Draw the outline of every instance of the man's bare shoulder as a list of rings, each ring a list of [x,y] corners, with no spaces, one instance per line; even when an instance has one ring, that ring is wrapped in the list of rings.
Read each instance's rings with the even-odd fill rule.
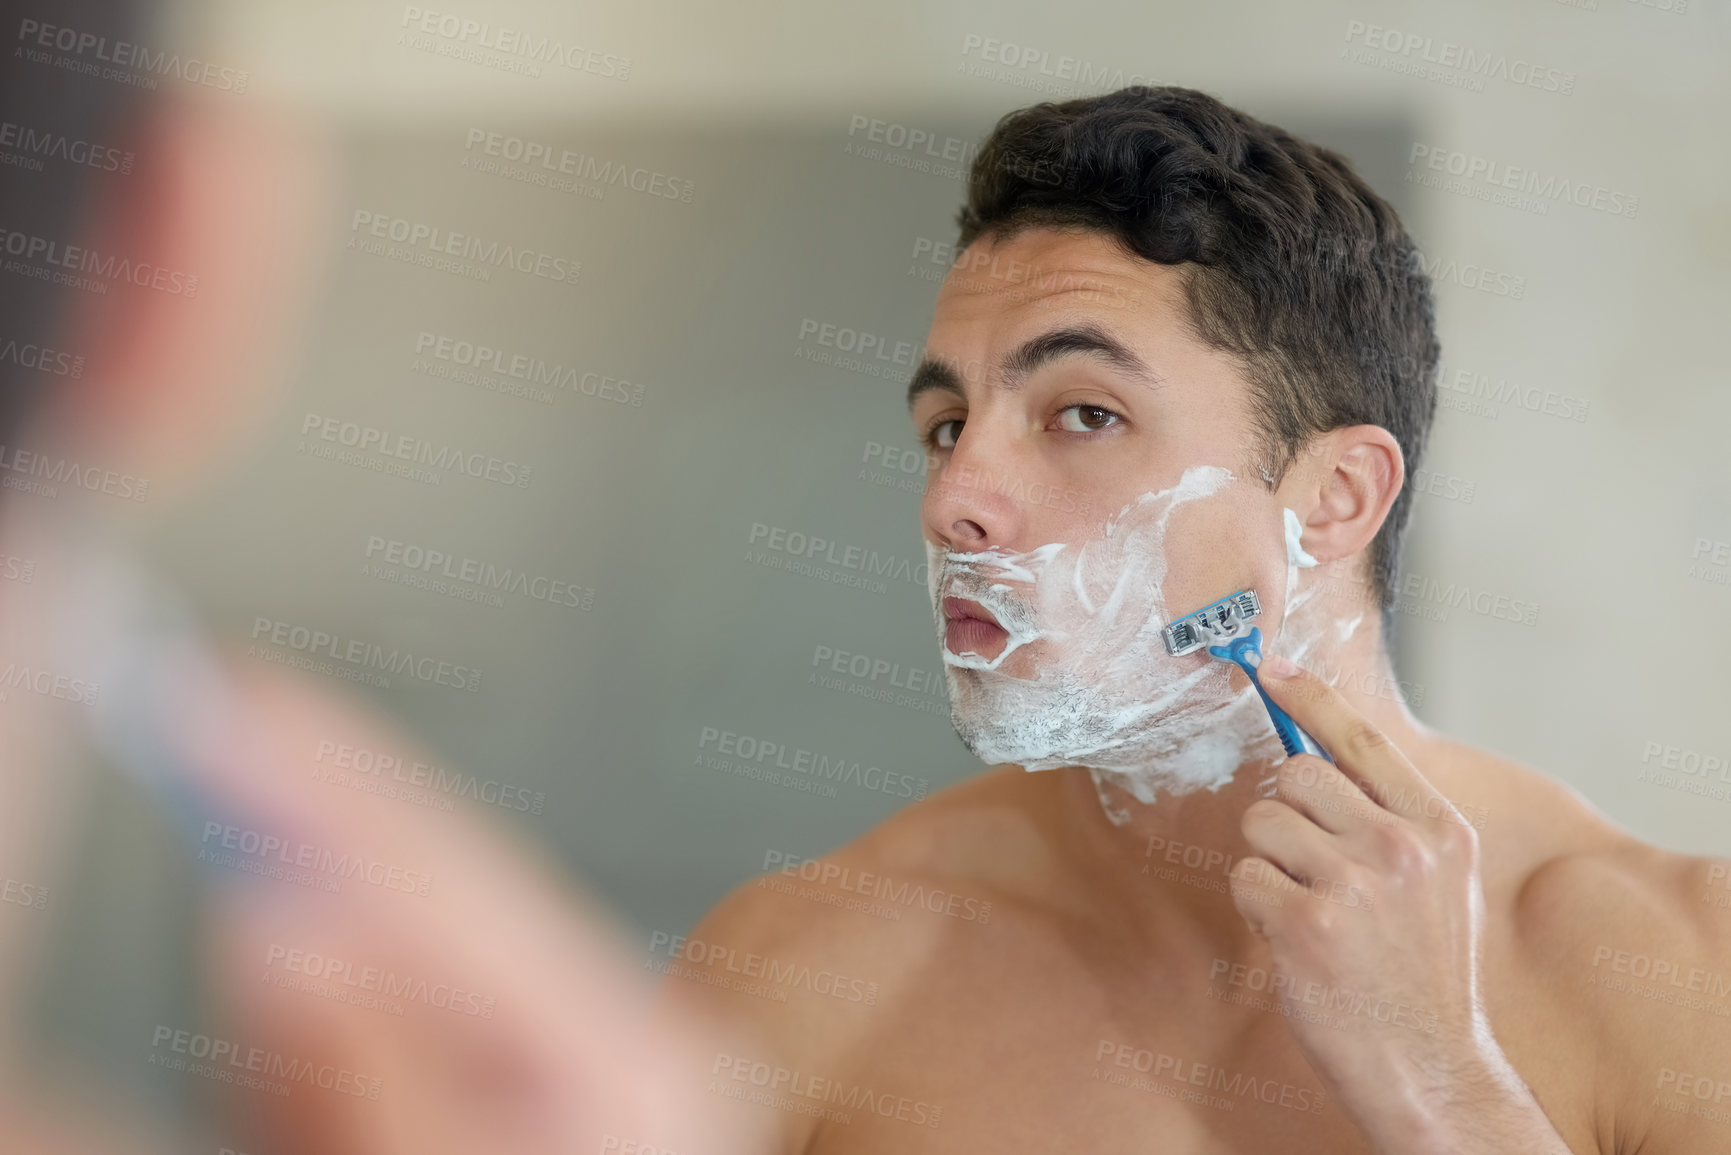
[[[1668,941],[1722,950],[1731,927],[1731,883],[1727,860],[1681,854],[1647,844],[1615,823],[1568,783],[1518,762],[1451,742],[1443,743],[1450,797],[1479,829],[1486,895],[1506,895],[1508,912],[1529,942],[1565,950],[1610,933],[1638,933],[1662,924]]]
[[[1669,852],[1625,836],[1618,844],[1555,857],[1534,870],[1517,898],[1515,923],[1534,975],[1552,1005],[1597,1058],[1593,1075],[1618,1150],[1651,1151],[1657,1154],[1723,1151],[1731,1108],[1731,862]]]
[[[950,928],[919,915],[944,915],[950,921],[989,922],[991,910],[1023,889],[1037,886],[1050,868],[1050,849],[1031,815],[1025,784],[1031,776],[1012,767],[989,770],[900,810],[858,838],[818,858],[806,859],[771,852],[765,873],[738,886],[706,916],[692,934],[749,943],[760,949],[838,950],[853,958],[908,957],[909,950],[936,945],[935,933]]]
[[[819,1079],[856,1079],[875,1050],[879,1033],[903,1031],[910,1015],[918,1019],[922,1000],[942,999],[946,982],[964,982],[1003,959],[999,946],[1005,905],[1019,902],[1017,877],[1001,870],[1002,860],[1041,852],[1022,795],[1028,775],[1014,769],[987,771],[899,811],[854,841],[813,860],[771,855],[766,872],[736,887],[671,949],[661,992],[668,1005],[718,1026],[734,1048],[722,1065],[732,1070],[757,1061]],[[790,1117],[785,1123],[785,1150],[803,1150],[813,1131],[810,1120]]]
[[[1468,750],[1459,789],[1482,796],[1487,820],[1480,836],[1487,899],[1511,949],[1506,988],[1491,995],[1509,1026],[1553,1051],[1573,1044],[1594,1070],[1590,1081],[1605,1108],[1604,1133],[1615,1136],[1619,1150],[1682,1152],[1717,1150],[1731,1116],[1731,861],[1679,853],[1649,845],[1618,826],[1569,785],[1516,762]]]
[[[1467,815],[1478,815],[1486,887],[1507,890],[1520,923],[1537,936],[1567,936],[1587,927],[1609,927],[1621,920],[1659,919],[1707,944],[1731,927],[1731,910],[1710,898],[1715,885],[1727,896],[1726,860],[1680,854],[1647,844],[1614,822],[1569,784],[1516,761],[1454,743],[1447,743],[1452,797]]]
[[[764,873],[736,887],[701,920],[681,945],[686,962],[710,967],[730,964],[778,974],[803,973],[808,968],[859,980],[877,1001],[891,996],[943,954],[957,936],[990,924],[1027,887],[1040,885],[1041,860],[1051,854],[1030,814],[1023,771],[1012,768],[987,771],[898,811],[859,838],[819,858],[803,859],[771,852]],[[737,1008],[753,1019],[784,1022],[792,1033],[809,1038],[814,1016],[849,1023],[845,998],[820,1000],[802,1012],[792,992],[784,1001],[772,991],[770,1000]],[[838,1028],[832,1026],[819,1033],[836,1039]],[[870,1017],[854,1016],[863,1027]]]
[[[1700,1005],[1700,996],[1719,1005],[1720,1029],[1731,1031],[1731,860],[1684,854],[1649,845],[1626,833],[1614,839],[1558,853],[1535,864],[1518,889],[1510,912],[1526,946],[1543,954],[1563,975],[1618,975],[1661,984],[1647,996],[1666,1006]],[[1638,999],[1621,1004],[1640,1019]]]

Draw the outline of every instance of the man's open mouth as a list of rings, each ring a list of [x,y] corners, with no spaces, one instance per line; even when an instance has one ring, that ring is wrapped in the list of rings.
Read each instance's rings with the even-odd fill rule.
[[[955,597],[944,597],[941,604],[946,621],[945,648],[957,655],[972,653],[989,660],[997,656],[1008,639],[1008,633],[991,613],[977,602]]]

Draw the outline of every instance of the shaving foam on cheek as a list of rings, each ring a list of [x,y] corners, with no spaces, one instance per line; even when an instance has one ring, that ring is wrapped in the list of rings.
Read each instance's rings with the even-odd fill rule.
[[[929,583],[940,638],[945,624],[940,601],[946,595],[974,600],[989,610],[1010,635],[1003,651],[989,660],[978,654],[943,653],[955,727],[965,744],[985,762],[1018,764],[1031,771],[1073,766],[1090,767],[1103,791],[1107,781],[1150,803],[1162,787],[1173,793],[1220,788],[1246,760],[1278,754],[1278,742],[1251,687],[1233,691],[1230,666],[1197,654],[1175,659],[1166,652],[1160,634],[1170,616],[1161,589],[1168,569],[1164,541],[1170,514],[1181,505],[1214,497],[1234,478],[1227,468],[1204,466],[1188,468],[1175,487],[1141,496],[1108,523],[1102,535],[1075,547],[1055,542],[1027,552],[944,553],[927,542]],[[1005,658],[1037,641],[1043,644],[1026,654],[1033,673],[1014,677],[1001,670]],[[1128,817],[1106,805],[1115,822]]]

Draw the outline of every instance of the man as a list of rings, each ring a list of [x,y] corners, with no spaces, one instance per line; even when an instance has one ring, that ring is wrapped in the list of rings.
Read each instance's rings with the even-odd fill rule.
[[[1727,867],[1639,844],[1561,783],[1428,729],[1407,710],[1384,648],[1411,473],[1429,431],[1438,353],[1429,286],[1396,215],[1339,157],[1188,90],[1135,88],[1008,115],[975,160],[955,264],[940,293],[909,410],[933,457],[922,522],[956,730],[994,769],[909,808],[821,862],[786,861],[721,902],[681,947],[684,960],[714,972],[816,974],[833,997],[763,998],[741,982],[679,982],[667,997],[729,1023],[736,1039],[713,1063],[711,1093],[780,1122],[782,1152],[970,1151],[1703,1153],[1731,1149],[1731,926],[1710,900]],[[1247,676],[1201,652],[1172,658],[1158,639],[1165,622],[1247,587],[1260,594],[1264,689],[1333,756],[1284,758]]]

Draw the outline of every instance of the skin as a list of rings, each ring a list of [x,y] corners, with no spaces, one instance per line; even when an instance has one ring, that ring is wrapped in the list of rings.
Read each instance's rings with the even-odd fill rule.
[[[772,871],[725,898],[680,948],[689,981],[667,980],[667,1009],[711,1018],[732,1040],[710,1066],[712,1097],[776,1081],[784,1104],[731,1103],[741,1117],[775,1120],[778,1152],[811,1153],[1073,1150],[1183,1152],[1583,1152],[1703,1155],[1731,1144],[1731,924],[1725,862],[1671,854],[1634,840],[1564,784],[1425,727],[1401,699],[1362,577],[1365,552],[1405,477],[1399,445],[1377,426],[1350,426],[1313,439],[1274,491],[1253,480],[1184,507],[1169,526],[1167,604],[1198,607],[1233,589],[1284,590],[1283,506],[1299,513],[1321,621],[1363,620],[1350,637],[1306,654],[1315,674],[1264,678],[1270,693],[1338,759],[1247,763],[1221,791],[1165,794],[1151,807],[1115,794],[1131,820],[1113,825],[1083,767],[1033,773],[1002,765],[916,804],[802,872]],[[1243,367],[1187,330],[1179,270],[1138,260],[1098,234],[1035,229],[971,246],[937,300],[926,354],[960,369],[962,390],[921,393],[911,415],[935,454],[921,518],[927,540],[948,551],[1021,550],[1098,536],[1109,513],[1201,464],[1255,478]],[[1109,329],[1161,375],[1156,386],[1130,380],[1097,357],[1070,355],[1041,367],[1014,393],[997,387],[1000,358],[1032,335],[1083,321]],[[1635,954],[1672,966],[1658,986],[1702,1005],[1633,994]],[[789,1108],[825,1104],[827,1087],[887,1096],[825,1117]],[[1006,661],[1005,673],[1025,675],[1053,655],[1036,641]],[[1036,483],[1086,496],[1087,502],[1024,501]],[[1264,593],[1264,632],[1276,636],[1284,607]],[[1357,1014],[1325,1000],[1340,991],[1360,996]],[[1288,975],[1283,996],[1250,977]]]

